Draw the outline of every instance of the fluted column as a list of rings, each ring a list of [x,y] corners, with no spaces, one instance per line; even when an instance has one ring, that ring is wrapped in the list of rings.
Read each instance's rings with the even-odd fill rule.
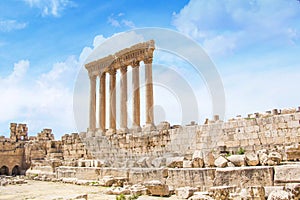
[[[120,126],[121,130],[126,131],[127,129],[127,66],[123,66],[120,68],[121,72],[120,90],[120,101],[121,99],[120,105],[121,109],[120,111],[121,117],[121,121]]]
[[[145,93],[146,101],[146,124],[150,124],[153,125],[154,123],[153,103],[153,88],[152,71],[152,57],[151,57],[144,60],[145,66],[145,73],[146,91],[146,95]]]
[[[111,131],[115,131],[116,129],[116,86],[116,70],[112,68],[109,70],[110,78],[110,111],[110,129]]]
[[[90,101],[89,118],[89,130],[91,131],[95,131],[96,127],[96,77],[98,76],[91,75],[89,76],[90,80]]]
[[[133,128],[140,128],[140,98],[139,73],[139,61],[132,63],[132,74],[133,92]]]
[[[100,129],[101,131],[105,131],[106,127],[106,74],[105,72],[99,75],[100,81],[99,93],[100,97],[99,108],[99,123]]]

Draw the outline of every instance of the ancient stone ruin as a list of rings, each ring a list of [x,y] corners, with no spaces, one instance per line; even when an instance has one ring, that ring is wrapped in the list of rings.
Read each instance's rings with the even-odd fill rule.
[[[0,175],[15,175],[26,174],[27,178],[45,181],[59,181],[67,183],[110,187],[107,192],[109,194],[169,196],[175,194],[180,199],[268,199],[280,199],[279,196],[285,196],[289,199],[300,199],[300,109],[276,109],[262,113],[249,114],[246,118],[239,116],[226,122],[222,121],[216,115],[213,120],[207,119],[204,124],[199,125],[195,123],[183,126],[171,126],[167,121],[154,125],[153,116],[153,109],[152,62],[154,47],[154,41],[149,41],[131,47],[86,65],[90,78],[90,122],[87,132],[67,134],[62,136],[61,140],[55,140],[51,129],[45,129],[36,136],[28,136],[26,124],[11,123],[10,128],[10,138],[0,137]],[[139,84],[139,64],[143,60],[145,64],[147,85],[146,90],[146,124],[142,128],[140,123]],[[128,129],[126,104],[127,98],[127,83],[126,70],[128,65],[133,67],[134,102],[133,121],[132,127]],[[115,74],[121,69],[121,128],[117,130],[115,117],[116,113]],[[105,77],[106,72],[110,74],[110,106],[109,127],[106,127]],[[96,77],[100,77],[100,98],[99,127],[96,127]]]

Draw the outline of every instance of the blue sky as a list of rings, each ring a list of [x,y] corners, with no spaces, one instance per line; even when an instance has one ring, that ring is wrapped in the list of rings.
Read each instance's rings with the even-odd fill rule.
[[[274,108],[286,108],[299,106],[300,95],[299,91],[300,79],[300,3],[296,0],[265,0],[255,1],[215,0],[207,1],[203,0],[177,1],[167,4],[163,1],[105,1],[87,0],[83,1],[59,0],[2,0],[0,6],[0,135],[8,135],[10,122],[28,122],[30,135],[33,135],[45,128],[52,128],[57,136],[74,131],[72,102],[74,83],[79,70],[87,53],[104,40],[119,32],[131,30],[132,28],[155,27],[168,28],[186,35],[199,43],[211,58],[220,74],[223,81],[226,97],[226,117],[230,118],[238,114],[244,115],[258,111],[262,112]],[[199,98],[202,105],[209,105],[209,95]],[[210,110],[203,107],[203,118],[210,117]]]

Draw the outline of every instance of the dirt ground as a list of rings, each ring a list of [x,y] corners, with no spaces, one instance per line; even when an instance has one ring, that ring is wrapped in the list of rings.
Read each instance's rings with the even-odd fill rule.
[[[69,200],[73,199],[77,196],[87,194],[89,200],[115,200],[117,196],[113,195],[107,195],[103,193],[108,189],[103,187],[89,186],[82,186],[70,184],[56,183],[52,182],[32,181],[29,180],[27,184],[17,185],[9,185],[0,187],[0,200],[60,200]],[[172,200],[178,199],[174,196],[168,198],[156,197],[144,196],[140,196],[137,200],[159,200],[163,199]]]

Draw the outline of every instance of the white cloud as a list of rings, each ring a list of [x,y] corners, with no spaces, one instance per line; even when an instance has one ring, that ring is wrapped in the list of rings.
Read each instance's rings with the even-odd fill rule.
[[[108,18],[108,20],[107,20],[110,25],[114,27],[120,27],[135,28],[135,26],[134,22],[130,21],[131,20],[124,19],[124,13],[120,13],[117,15],[111,14]]]
[[[5,113],[0,116],[0,124],[3,126],[8,126],[9,122],[28,123],[30,134],[35,134],[44,128],[53,128],[56,135],[61,135],[75,130],[73,122],[73,108],[72,104],[73,92],[73,83],[76,77],[79,67],[79,63],[75,58],[71,56],[66,61],[54,64],[51,70],[49,71],[34,77],[30,73],[30,62],[27,60],[21,60],[14,64],[14,71],[6,77],[0,78],[0,107],[1,113]]]
[[[120,27],[121,26],[118,20],[114,19],[111,15],[108,19],[108,23],[114,27]]]
[[[9,32],[14,30],[18,30],[26,28],[27,24],[28,23],[19,22],[15,20],[0,20],[0,32]]]
[[[31,7],[36,7],[40,9],[42,13],[43,16],[54,15],[52,16],[59,17],[62,11],[66,8],[75,6],[74,2],[73,2],[69,0],[23,0]]]
[[[299,27],[298,22],[300,19],[299,10],[298,12],[299,5],[297,1],[288,1],[282,0],[272,1],[268,0],[264,1],[241,1],[237,2],[233,0],[214,0],[210,1],[200,0],[192,0],[178,13],[173,13],[173,23],[179,31],[195,39],[203,45],[210,55],[222,55],[244,47],[246,48],[254,44],[267,43],[278,44],[278,46],[289,43],[299,37]]]

